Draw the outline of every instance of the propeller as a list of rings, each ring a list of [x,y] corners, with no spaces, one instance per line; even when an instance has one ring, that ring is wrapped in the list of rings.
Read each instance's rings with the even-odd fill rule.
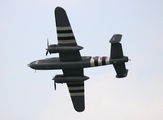
[[[47,52],[46,50],[46,57],[48,55],[49,51],[48,52],[49,45],[49,41],[47,37],[47,50],[46,48]]]

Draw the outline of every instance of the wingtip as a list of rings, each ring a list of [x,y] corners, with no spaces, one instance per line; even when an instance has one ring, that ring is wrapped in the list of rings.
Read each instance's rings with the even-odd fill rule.
[[[55,8],[55,11],[62,10],[66,11],[62,8],[63,7],[58,6]]]
[[[59,7],[56,7],[55,11],[54,11],[56,23],[56,26],[59,27],[70,26],[70,25],[66,12],[63,8]]]
[[[80,110],[76,109],[74,109],[78,112],[82,112],[86,109],[85,108],[83,109],[78,109]]]
[[[74,108],[77,112],[82,112],[86,109],[85,108],[84,96],[71,96]]]

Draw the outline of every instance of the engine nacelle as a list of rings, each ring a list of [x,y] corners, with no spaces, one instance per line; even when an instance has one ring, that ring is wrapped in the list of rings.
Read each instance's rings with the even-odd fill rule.
[[[74,51],[78,51],[84,48],[80,46],[65,46],[53,44],[47,47],[49,48],[45,49],[50,53],[54,53],[67,52]]]
[[[55,80],[56,83],[63,83],[76,82],[82,82],[90,78],[86,76],[67,76],[61,75],[57,75],[51,80]]]

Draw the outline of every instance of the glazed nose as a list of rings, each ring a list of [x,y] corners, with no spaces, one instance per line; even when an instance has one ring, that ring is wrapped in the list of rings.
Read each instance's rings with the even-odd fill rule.
[[[35,67],[34,66],[34,62],[32,62],[27,65],[27,66],[31,68]]]
[[[26,65],[29,67],[32,67],[32,64],[30,63]]]

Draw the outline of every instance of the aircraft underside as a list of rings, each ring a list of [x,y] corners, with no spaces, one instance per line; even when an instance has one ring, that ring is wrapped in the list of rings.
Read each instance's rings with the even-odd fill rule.
[[[65,10],[61,7],[57,7],[54,12],[55,14],[56,31],[57,35],[58,44],[50,44],[49,46],[49,42],[47,39],[47,42],[46,55],[58,53],[60,57],[56,57],[38,60],[34,61],[27,65],[33,69],[38,70],[50,70],[61,69],[63,73],[63,74],[54,76],[51,80],[54,80],[54,87],[56,90],[56,83],[66,83],[69,91],[74,108],[76,111],[80,112],[84,111],[85,107],[84,90],[84,81],[90,78],[86,76],[84,74],[84,68],[92,67],[101,66],[112,64],[114,68],[117,75],[115,76],[118,78],[123,78],[127,76],[128,70],[127,68],[126,70],[125,62],[128,62],[128,57],[123,55],[123,52],[121,43],[120,43],[122,36],[121,34],[114,34],[110,40],[109,42],[111,43],[111,48],[110,57],[103,56],[101,57],[97,56],[93,57],[89,56],[81,56],[80,52],[83,48],[84,47],[78,45],[72,29]],[[98,40],[95,41],[98,42]]]

